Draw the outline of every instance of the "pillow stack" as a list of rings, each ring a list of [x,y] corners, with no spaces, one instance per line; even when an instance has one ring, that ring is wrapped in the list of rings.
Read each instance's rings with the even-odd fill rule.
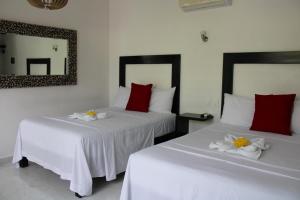
[[[250,98],[242,97],[233,95],[225,94],[225,98],[223,114],[221,120],[221,122],[234,125],[246,127],[256,131],[269,132],[281,134],[286,135],[292,135],[292,133],[300,133],[300,102],[295,100],[296,94],[276,95],[255,95],[255,100]]]
[[[130,88],[124,87],[120,87],[116,96],[113,106],[128,110],[130,111],[147,112],[151,111],[152,112],[167,113],[171,113],[173,103],[173,99],[176,87],[169,89],[164,89],[152,88],[152,84],[144,85],[132,83]]]

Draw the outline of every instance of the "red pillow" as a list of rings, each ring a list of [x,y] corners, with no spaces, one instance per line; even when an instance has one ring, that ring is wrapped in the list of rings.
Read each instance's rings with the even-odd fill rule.
[[[294,101],[296,96],[295,94],[281,95],[259,95],[255,94],[255,111],[253,120],[252,125],[250,129],[257,131],[270,132],[277,133],[285,135],[291,135],[291,118],[293,109]]]
[[[126,110],[137,111],[144,112],[148,112],[149,108],[150,101],[152,90],[152,84],[145,85],[141,85],[133,83],[132,82],[131,89],[131,93],[129,98],[128,103],[126,107]]]

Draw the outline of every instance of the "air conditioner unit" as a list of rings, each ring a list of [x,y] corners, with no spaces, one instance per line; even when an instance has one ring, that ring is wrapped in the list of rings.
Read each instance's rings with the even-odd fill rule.
[[[185,11],[189,11],[199,9],[215,7],[226,6],[228,6],[232,4],[232,0],[179,0],[179,4],[181,8]]]

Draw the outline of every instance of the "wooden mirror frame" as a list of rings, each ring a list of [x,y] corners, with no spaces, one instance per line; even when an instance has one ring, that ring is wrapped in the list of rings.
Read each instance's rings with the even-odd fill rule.
[[[13,88],[36,87],[54,86],[71,85],[77,85],[77,31],[73,30],[44,26],[25,23],[11,21],[5,20],[0,20],[0,34],[13,33],[22,35],[42,37],[52,38],[59,39],[66,39],[68,42],[68,52],[69,70],[67,75],[43,75],[39,76],[31,75],[0,75],[0,88]],[[24,67],[26,67],[26,63],[24,63]]]

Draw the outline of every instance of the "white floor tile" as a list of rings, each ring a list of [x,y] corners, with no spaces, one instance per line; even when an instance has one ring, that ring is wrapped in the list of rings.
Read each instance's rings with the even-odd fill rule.
[[[35,164],[30,163],[30,166],[24,169],[19,169],[15,168],[12,164],[0,164],[0,200],[68,200],[79,199],[74,196],[74,193],[69,190],[69,181],[61,180],[59,176]],[[117,180],[110,182],[106,182],[104,178],[98,178],[94,180],[93,187],[93,195],[89,197],[84,198],[84,200],[118,200],[120,195],[121,187],[122,187],[123,175],[120,175]]]

